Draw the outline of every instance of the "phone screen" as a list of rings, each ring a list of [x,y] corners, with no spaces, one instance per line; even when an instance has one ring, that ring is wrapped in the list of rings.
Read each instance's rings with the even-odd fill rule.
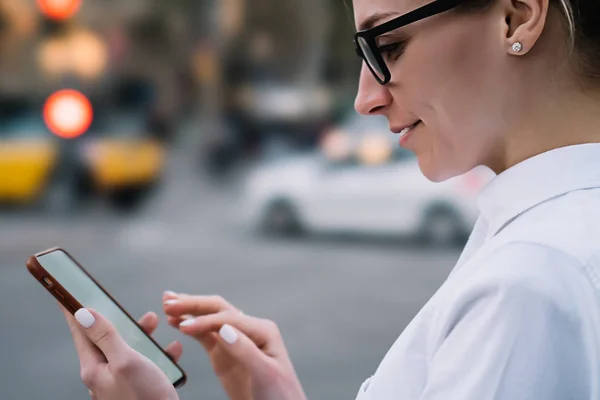
[[[37,257],[40,264],[58,282],[82,305],[86,308],[93,308],[110,320],[129,346],[155,363],[168,377],[174,385],[183,378],[183,373],[175,363],[159,348],[150,340],[137,324],[133,322],[77,264],[63,251],[57,250]]]

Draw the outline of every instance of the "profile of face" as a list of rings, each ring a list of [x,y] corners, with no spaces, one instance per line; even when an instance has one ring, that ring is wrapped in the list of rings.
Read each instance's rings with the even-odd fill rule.
[[[507,18],[505,2],[501,0],[484,11],[466,13],[452,11],[444,12],[402,27],[377,37],[377,44],[391,73],[391,81],[383,86],[374,78],[367,65],[363,63],[355,105],[358,112],[365,115],[383,115],[387,117],[391,130],[396,132],[419,121],[421,122],[399,142],[417,155],[420,167],[425,176],[432,181],[441,181],[466,172],[479,165],[492,165],[495,157],[501,157],[508,133],[521,116],[527,88],[523,87],[522,74],[516,74],[515,67],[518,57],[511,53],[511,23]],[[431,0],[354,0],[354,10],[357,29],[361,30],[379,25],[431,2]]]

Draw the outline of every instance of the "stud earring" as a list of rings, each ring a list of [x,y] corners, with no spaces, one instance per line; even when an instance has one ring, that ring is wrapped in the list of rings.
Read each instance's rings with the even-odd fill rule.
[[[523,48],[522,44],[519,42],[515,42],[512,46],[512,50],[517,53],[521,52]]]

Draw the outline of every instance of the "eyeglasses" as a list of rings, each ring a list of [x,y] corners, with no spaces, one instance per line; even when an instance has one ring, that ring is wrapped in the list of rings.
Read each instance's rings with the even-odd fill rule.
[[[391,79],[391,74],[386,64],[376,40],[379,36],[407,25],[424,19],[444,12],[454,8],[460,4],[464,0],[436,0],[406,14],[402,15],[382,24],[369,29],[357,32],[354,38],[356,54],[364,60],[378,82],[382,85],[388,84]]]

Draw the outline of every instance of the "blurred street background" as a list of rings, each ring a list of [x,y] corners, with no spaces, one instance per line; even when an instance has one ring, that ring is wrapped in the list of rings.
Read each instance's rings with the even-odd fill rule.
[[[271,318],[279,324],[309,399],[352,399],[393,342],[450,272],[477,216],[475,194],[490,178],[490,172],[479,169],[441,184],[432,184],[421,175],[415,157],[400,148],[385,119],[359,117],[352,109],[360,65],[352,47],[353,16],[342,0],[124,0],[0,0],[0,355],[0,400],[81,399],[89,397],[79,378],[78,362],[66,324],[50,295],[28,274],[24,262],[30,255],[56,245],[69,251],[136,317],[151,309],[159,313],[162,323],[155,336],[162,345],[179,338],[185,346],[181,364],[188,375],[188,384],[179,391],[182,399],[225,399],[200,346],[167,326],[160,312],[162,291],[222,295],[249,314]]]

